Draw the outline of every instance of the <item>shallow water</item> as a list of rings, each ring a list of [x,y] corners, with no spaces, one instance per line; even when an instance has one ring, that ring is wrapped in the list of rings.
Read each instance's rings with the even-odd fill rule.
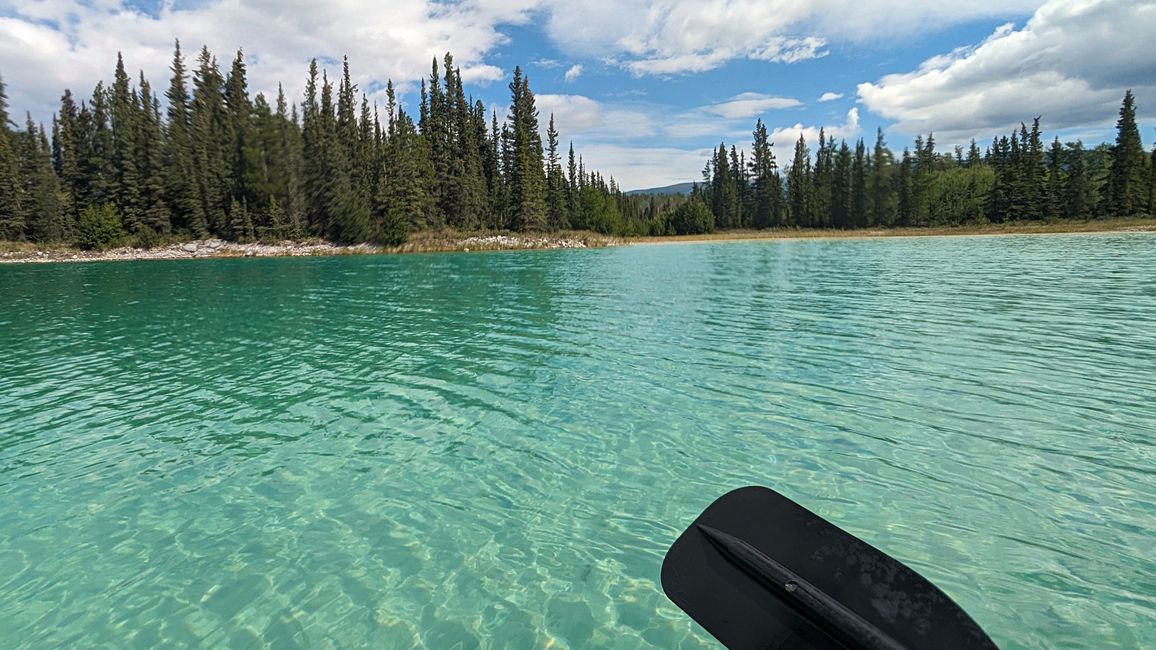
[[[661,595],[657,573],[666,547],[713,497],[746,483],[771,486],[913,566],[950,593],[1005,648],[1156,647],[1156,236],[1140,234],[671,245],[584,251],[0,267],[0,648],[166,647],[693,648],[718,646]]]

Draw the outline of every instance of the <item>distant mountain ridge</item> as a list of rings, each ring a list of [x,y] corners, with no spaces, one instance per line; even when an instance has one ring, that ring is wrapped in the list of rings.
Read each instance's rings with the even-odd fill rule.
[[[632,190],[625,193],[627,195],[649,195],[647,194],[662,195],[689,194],[696,183],[693,182],[686,182],[663,187],[655,188]]]

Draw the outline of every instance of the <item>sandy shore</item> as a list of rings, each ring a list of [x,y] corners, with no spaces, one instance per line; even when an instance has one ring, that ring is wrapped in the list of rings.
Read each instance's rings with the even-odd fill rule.
[[[728,231],[698,235],[630,238],[626,242],[632,244],[655,244],[688,243],[719,241],[748,241],[818,239],[829,240],[899,237],[981,236],[1131,232],[1156,232],[1156,218],[1146,219],[1136,218],[1132,219],[1114,219],[1045,223],[1020,223],[975,225],[947,227],[905,228],[848,230],[812,229],[780,229]]]
[[[32,263],[191,259],[246,257],[289,257],[431,252],[593,248],[622,244],[622,240],[591,233],[566,233],[535,235],[505,233],[464,235],[444,233],[418,233],[405,244],[397,247],[387,247],[365,244],[346,246],[318,240],[286,241],[275,243],[236,243],[215,239],[192,241],[147,249],[126,247],[110,249],[105,251],[86,251],[65,247],[43,247],[22,243],[0,242],[0,263]]]
[[[242,257],[285,257],[437,252],[466,252],[508,250],[594,248],[622,245],[708,242],[813,239],[849,239],[899,237],[973,236],[1133,232],[1156,232],[1156,218],[1142,219],[1136,218],[1061,222],[925,228],[901,228],[860,230],[780,229],[733,231],[687,236],[618,238],[587,232],[570,232],[534,235],[513,233],[465,234],[448,231],[416,233],[404,246],[386,247],[364,244],[348,246],[317,240],[241,244],[212,239],[181,243],[148,249],[134,248],[117,248],[104,251],[86,251],[65,247],[43,247],[22,243],[0,242],[0,263],[26,263],[192,259]]]

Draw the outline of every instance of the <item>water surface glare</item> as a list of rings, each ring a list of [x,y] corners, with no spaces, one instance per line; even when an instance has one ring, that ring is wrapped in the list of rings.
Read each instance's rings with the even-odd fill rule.
[[[62,647],[715,648],[713,640],[665,599],[658,583],[660,562],[671,541],[714,497],[747,483],[769,485],[913,566],[950,593],[1005,648],[1156,648],[1156,234],[667,245],[584,251],[0,267],[0,648]]]

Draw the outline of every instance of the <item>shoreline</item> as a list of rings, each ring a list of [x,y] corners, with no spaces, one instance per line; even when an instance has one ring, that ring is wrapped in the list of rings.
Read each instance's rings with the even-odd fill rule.
[[[697,235],[632,237],[620,238],[589,232],[566,232],[546,234],[504,233],[460,233],[449,231],[415,233],[404,245],[391,247],[368,244],[342,245],[317,239],[271,243],[237,243],[214,239],[176,243],[149,249],[123,247],[100,251],[87,251],[63,246],[40,246],[24,243],[0,242],[0,264],[157,260],[294,257],[423,253],[600,248],[625,245],[650,245],[718,242],[875,239],[882,238],[1117,233],[1156,232],[1156,218],[1130,218],[1044,223],[1020,223],[918,228],[914,227],[852,230],[795,229],[739,230]]]
[[[1156,233],[1156,218],[1125,218],[1081,221],[1065,221],[1053,223],[1016,223],[931,227],[911,227],[846,230],[777,228],[762,230],[743,230],[691,235],[656,237],[639,237],[626,239],[628,244],[651,245],[685,243],[796,240],[840,240],[925,237],[1037,235],[1063,234]]]
[[[343,245],[317,239],[294,241],[287,240],[274,243],[238,243],[215,239],[194,240],[150,248],[119,247],[101,251],[88,251],[62,246],[40,246],[24,243],[0,242],[0,264],[73,263],[119,261],[249,258],[306,257],[354,255],[403,254],[446,252],[471,252],[517,250],[542,250],[599,248],[624,244],[622,239],[586,232],[568,232],[545,234],[483,233],[463,234],[450,231],[417,233],[401,246],[386,246],[371,244]]]

